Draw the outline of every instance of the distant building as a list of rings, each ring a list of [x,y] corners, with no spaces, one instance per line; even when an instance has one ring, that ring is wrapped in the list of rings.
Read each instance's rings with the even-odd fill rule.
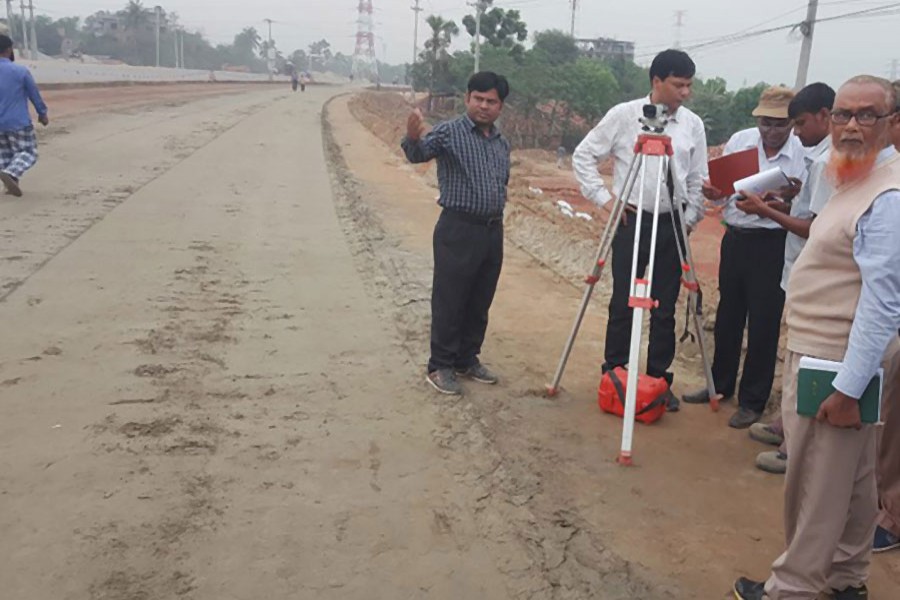
[[[87,17],[84,23],[84,30],[95,37],[110,36],[120,39],[128,33],[134,34],[128,31],[128,25],[122,12],[99,11]],[[155,13],[148,10],[142,28],[146,32],[155,32],[156,24]],[[163,11],[160,15],[160,29],[165,32],[169,27],[169,16]]]
[[[590,58],[605,59],[623,59],[634,62],[635,52],[635,42],[617,40],[609,38],[598,37],[593,39],[576,39],[576,44],[582,55]]]
[[[84,24],[85,31],[97,37],[108,35],[113,36],[117,36],[124,28],[121,17],[118,14],[107,11],[100,11],[87,17]]]

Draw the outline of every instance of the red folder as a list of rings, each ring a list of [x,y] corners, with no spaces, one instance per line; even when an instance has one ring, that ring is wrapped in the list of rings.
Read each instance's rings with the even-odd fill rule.
[[[727,195],[735,194],[734,186],[735,182],[755,174],[759,173],[758,148],[751,148],[746,150],[734,153],[709,161],[708,165],[711,184]]]

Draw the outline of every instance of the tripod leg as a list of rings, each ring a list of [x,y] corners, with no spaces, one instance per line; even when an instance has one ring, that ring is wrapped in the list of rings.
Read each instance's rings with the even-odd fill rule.
[[[553,397],[558,393],[561,380],[592,295],[594,287],[599,281],[603,268],[608,260],[614,238],[626,205],[626,199],[631,195],[637,176],[636,166],[638,157],[636,154],[633,159],[619,195],[615,200],[603,232],[591,273],[585,279],[586,287],[574,323],[564,347],[555,373],[552,382],[546,386],[547,395]]]
[[[638,216],[636,225],[632,267],[632,293],[628,304],[633,310],[629,361],[623,424],[622,442],[618,462],[624,466],[630,466],[632,462],[632,453],[642,341],[644,312],[658,304],[651,296],[659,218],[659,213],[662,191],[662,175],[668,163],[668,157],[662,155],[659,159],[656,194],[653,207],[650,254],[645,278],[637,278],[637,271],[642,227],[644,183],[646,179],[646,157],[642,157],[641,182]]]
[[[709,396],[711,411],[718,412],[722,395],[716,392],[702,320],[702,305],[699,282],[697,279],[682,206],[672,197],[673,210],[678,216],[678,221],[680,225],[680,233],[673,219],[673,223],[679,254],[679,259],[682,265],[684,287],[688,288],[688,309],[695,328]]]

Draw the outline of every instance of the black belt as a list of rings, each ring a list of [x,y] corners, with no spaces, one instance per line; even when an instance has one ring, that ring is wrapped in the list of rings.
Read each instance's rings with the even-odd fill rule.
[[[728,232],[741,237],[782,237],[786,235],[786,230],[778,228],[739,227],[726,224],[726,228]]]
[[[468,223],[487,226],[493,226],[502,225],[503,221],[503,215],[485,216],[475,214],[446,208],[443,209],[443,214],[448,216]]]
[[[626,204],[624,209],[628,214],[636,216],[637,214],[637,207],[630,204]],[[660,211],[659,216],[660,220],[671,220],[674,213],[670,211],[668,212],[664,212]],[[653,210],[642,210],[645,219],[652,219],[653,215]]]

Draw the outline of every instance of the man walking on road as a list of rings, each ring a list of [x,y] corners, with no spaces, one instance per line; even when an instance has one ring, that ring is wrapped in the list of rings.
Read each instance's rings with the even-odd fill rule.
[[[664,378],[670,386],[674,375],[668,371],[675,357],[675,309],[681,286],[682,272],[675,233],[672,223],[677,217],[672,211],[671,195],[686,207],[685,216],[688,232],[704,217],[702,184],[707,168],[707,144],[704,124],[698,116],[682,104],[689,99],[696,65],[686,53],[676,50],[666,50],[655,57],[650,67],[651,95],[614,106],[577,147],[572,158],[573,167],[583,195],[601,207],[614,198],[598,172],[598,163],[611,155],[615,159],[614,184],[617,191],[622,188],[634,155],[634,146],[642,130],[639,120],[645,104],[665,105],[669,120],[664,133],[671,138],[674,151],[671,176],[664,178],[656,243],[655,269],[651,295],[660,303],[650,314],[650,324],[647,372],[651,377]],[[613,287],[606,334],[604,372],[628,364],[633,309],[629,307],[630,280],[639,190],[634,188],[614,238],[612,260]],[[652,218],[652,207],[642,222],[637,276],[642,277],[650,257]],[[653,176],[645,182],[644,198],[655,198],[658,183]],[[669,390],[667,404],[669,410],[678,410],[678,401]]]
[[[407,121],[407,134],[401,145],[410,163],[423,163],[436,158],[440,191],[438,203],[443,209],[436,225],[433,238],[434,268],[432,299],[431,356],[429,360],[427,381],[441,393],[459,395],[464,391],[456,376],[460,375],[482,383],[495,384],[499,378],[479,362],[479,356],[488,324],[488,315],[500,275],[503,258],[503,217],[510,171],[510,144],[500,133],[495,124],[500,115],[510,87],[504,77],[491,72],[480,72],[470,78],[465,99],[467,114],[440,124],[426,135],[421,111],[415,110]]]
[[[13,40],[5,35],[0,35],[0,178],[7,193],[17,197],[22,195],[19,182],[23,174],[37,162],[37,142],[34,129],[28,109],[28,100],[34,105],[40,123],[45,126],[49,123],[47,107],[43,101],[32,76],[26,67],[14,63]]]
[[[788,352],[785,357],[782,411],[789,450],[784,499],[786,550],[773,564],[770,578],[764,583],[741,578],[733,585],[736,598],[743,600],[812,600],[827,592],[837,600],[865,599],[877,515],[876,462],[876,425],[862,423],[859,400],[882,364],[891,373],[898,359],[897,331],[900,326],[900,242],[895,226],[900,220],[900,160],[890,141],[890,128],[896,112],[894,91],[887,80],[859,75],[840,87],[832,113],[833,145],[829,166],[837,191],[812,224],[810,236],[791,273],[787,301]],[[815,418],[797,414],[799,359],[806,356],[842,363],[833,382],[834,391],[822,403]],[[893,397],[891,389],[884,390],[887,398]]]
[[[780,286],[784,264],[786,230],[774,220],[742,211],[735,202],[741,199],[737,194],[728,199],[724,212],[726,231],[721,243],[719,273],[720,300],[718,306],[714,331],[715,349],[712,370],[716,391],[728,399],[738,391],[739,407],[729,421],[729,427],[747,429],[762,416],[773,385],[785,293]],[[765,90],[752,114],[757,119],[757,127],[735,133],[725,146],[724,155],[749,149],[757,149],[760,173],[777,167],[794,182],[792,189],[783,190],[784,199],[790,202],[799,191],[806,176],[806,153],[799,139],[792,134],[792,122],[789,116],[789,105],[794,97],[794,91],[781,87],[773,87]],[[683,401],[695,404],[709,402],[708,391],[704,389],[684,396]],[[738,380],[745,326],[748,332],[748,347],[738,390]],[[709,185],[704,185],[704,193],[709,200],[724,200],[724,194]]]

